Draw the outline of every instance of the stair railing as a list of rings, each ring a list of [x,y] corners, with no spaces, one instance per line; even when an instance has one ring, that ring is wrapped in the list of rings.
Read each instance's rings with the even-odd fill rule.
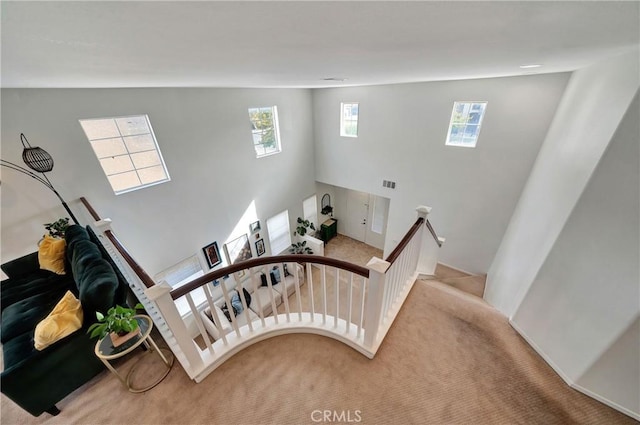
[[[210,272],[175,289],[165,282],[154,283],[126,250],[110,228],[110,220],[101,218],[83,197],[82,202],[93,218],[98,229],[105,236],[100,239],[130,282],[133,291],[146,308],[167,343],[189,376],[198,383],[227,359],[246,347],[270,337],[291,333],[312,333],[330,337],[344,343],[370,358],[374,357],[411,289],[421,269],[422,249],[425,240],[427,207],[418,207],[418,219],[393,252],[384,260],[375,257],[364,267],[328,257],[312,255],[287,255],[255,258]],[[242,321],[230,314],[231,330],[223,328],[219,304],[231,305],[232,291],[237,291],[244,311],[249,315],[250,310],[242,288],[248,288],[252,296],[251,308],[255,300],[257,313],[253,320]],[[265,300],[259,295],[258,274],[276,267],[282,278],[280,291],[276,291],[270,278],[266,283],[268,296]],[[288,291],[284,281],[285,263],[294,278],[294,288]],[[175,302],[185,298],[190,310],[186,315],[179,312]],[[220,338],[214,340],[207,326],[214,326]],[[211,314],[211,323],[205,324],[204,320],[210,320],[201,312],[208,308]],[[204,302],[198,302],[195,296],[196,290],[204,294]],[[281,305],[275,298],[281,292]],[[294,264],[305,264],[301,270]]]

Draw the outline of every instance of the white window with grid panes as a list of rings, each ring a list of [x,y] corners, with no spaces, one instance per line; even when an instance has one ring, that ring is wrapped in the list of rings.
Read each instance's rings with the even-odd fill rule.
[[[304,219],[309,221],[309,222],[313,223],[315,228],[318,229],[317,208],[318,210],[317,203],[317,198],[315,194],[308,198],[303,201],[303,213]]]
[[[277,106],[268,107],[250,108],[248,110],[251,124],[253,144],[256,152],[256,157],[259,158],[281,152],[281,147],[277,111]]]
[[[95,119],[83,119],[79,121],[92,148],[112,188],[117,195],[145,187],[169,181],[169,175],[147,115]]]
[[[282,212],[266,220],[271,251],[272,255],[277,255],[289,249],[291,245],[291,234],[289,221],[288,210]]]
[[[470,147],[472,148],[476,146],[480,131],[484,114],[486,109],[487,103],[486,101],[479,102],[454,102],[448,133],[445,145],[452,146]]]
[[[360,104],[352,102],[350,103],[341,103],[340,135],[344,137],[358,137],[358,127],[359,105]]]

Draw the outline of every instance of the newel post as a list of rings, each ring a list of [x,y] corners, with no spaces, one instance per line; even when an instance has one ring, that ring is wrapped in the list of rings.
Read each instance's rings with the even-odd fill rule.
[[[365,305],[364,338],[364,344],[366,348],[373,348],[376,342],[381,319],[383,304],[383,297],[386,279],[386,270],[390,267],[390,263],[374,256],[368,263],[366,267],[370,270],[369,279],[369,283],[367,300]]]
[[[171,286],[164,281],[144,290],[145,294],[150,300],[155,302],[161,314],[176,340],[179,346],[186,358],[192,371],[196,371],[201,370],[204,366],[202,359],[188,330],[170,294]]]
[[[439,250],[439,245],[430,233],[426,225],[427,218],[432,208],[425,206],[418,206],[416,209],[418,218],[424,218],[425,223],[421,228],[421,247],[416,270],[418,274],[433,275],[434,273],[438,262]]]

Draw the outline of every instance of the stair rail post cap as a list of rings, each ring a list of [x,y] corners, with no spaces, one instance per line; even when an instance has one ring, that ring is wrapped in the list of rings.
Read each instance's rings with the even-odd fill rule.
[[[429,214],[432,209],[431,207],[421,205],[417,207],[416,210],[419,214],[421,214],[425,216]]]

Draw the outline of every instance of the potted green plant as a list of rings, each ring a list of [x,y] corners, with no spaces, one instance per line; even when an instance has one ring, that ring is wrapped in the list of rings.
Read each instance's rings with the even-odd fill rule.
[[[314,224],[308,220],[305,220],[298,216],[297,220],[298,226],[297,224],[296,231],[293,233],[302,236],[306,235],[309,231],[309,229],[316,231]]]
[[[321,213],[323,215],[328,215],[332,216],[333,208],[332,206],[328,205],[327,205],[322,208]]]
[[[63,239],[65,235],[66,230],[69,226],[69,218],[61,218],[53,222],[44,224],[45,229],[48,231],[50,236],[54,238]]]
[[[313,252],[310,248],[306,246],[307,241],[303,241],[292,244],[288,251],[293,254],[313,254]]]
[[[112,341],[113,346],[116,347],[122,344],[128,340],[139,334],[139,328],[138,323],[134,316],[136,315],[136,309],[143,309],[142,304],[138,303],[134,309],[129,308],[118,305],[112,307],[108,310],[106,315],[100,312],[96,312],[97,322],[93,324],[88,328],[87,333],[90,333],[91,339],[96,337],[102,339],[109,335]]]

